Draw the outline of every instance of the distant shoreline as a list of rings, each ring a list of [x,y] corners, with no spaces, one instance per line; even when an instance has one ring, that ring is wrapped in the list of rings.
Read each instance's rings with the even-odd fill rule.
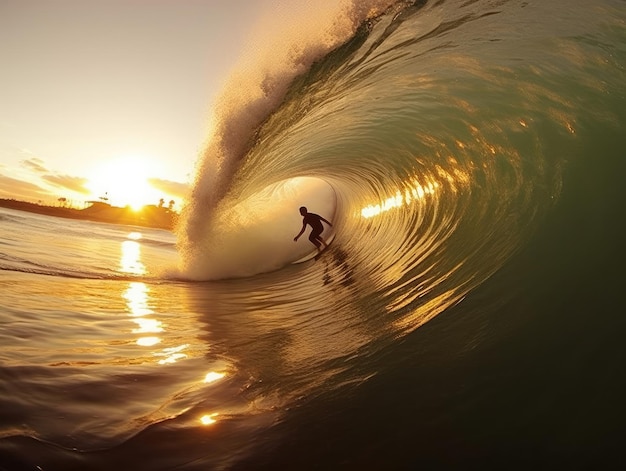
[[[51,216],[65,218],[117,224],[141,226],[169,230],[173,230],[179,214],[169,209],[152,205],[146,206],[137,212],[129,207],[124,208],[112,206],[106,203],[94,202],[88,208],[80,209],[48,206],[10,199],[0,199],[0,207]]]

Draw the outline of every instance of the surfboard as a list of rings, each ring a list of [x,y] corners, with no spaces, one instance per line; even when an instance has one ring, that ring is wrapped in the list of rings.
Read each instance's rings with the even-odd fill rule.
[[[335,233],[334,233],[326,240],[327,246],[322,251],[318,253],[318,251],[316,250],[297,260],[292,262],[292,264],[297,264],[305,262],[313,259],[317,260],[320,256],[322,256],[324,252],[328,249],[335,237]]]

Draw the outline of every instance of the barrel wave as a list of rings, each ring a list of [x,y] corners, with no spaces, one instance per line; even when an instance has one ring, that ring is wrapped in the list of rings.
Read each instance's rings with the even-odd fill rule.
[[[540,24],[526,37],[527,48],[517,48],[518,32],[492,27],[524,17],[524,5],[509,3],[493,10],[450,2],[440,6],[421,2],[395,5],[361,23],[349,40],[313,61],[306,71],[288,79],[290,84],[278,106],[270,105],[249,146],[220,161],[210,146],[199,167],[194,196],[180,233],[184,276],[194,279],[216,279],[249,276],[282,268],[300,256],[290,238],[299,228],[298,206],[307,205],[310,210],[332,218],[338,233],[333,249],[323,262],[302,267],[290,275],[299,292],[307,293],[300,280],[314,281],[323,269],[331,280],[349,273],[358,296],[373,294],[381,299],[397,325],[410,331],[460,299],[492,274],[524,243],[559,198],[566,148],[575,142],[581,110],[602,91],[593,82],[571,82],[563,70],[577,66],[577,56],[587,54],[586,45],[543,40],[547,33]],[[336,209],[326,195],[301,198],[273,189],[282,182],[300,178],[326,182],[336,195]],[[566,84],[571,96],[556,94],[556,83]],[[525,58],[525,49],[542,50]],[[225,173],[227,182],[215,183]]]

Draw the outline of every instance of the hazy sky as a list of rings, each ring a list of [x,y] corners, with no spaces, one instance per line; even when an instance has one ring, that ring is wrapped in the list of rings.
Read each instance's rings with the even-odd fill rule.
[[[142,196],[157,204],[160,192],[166,198],[178,196],[184,184],[190,181],[199,152],[205,139],[210,107],[215,100],[263,11],[273,7],[267,0],[0,0],[0,197],[51,202],[62,196],[76,201],[95,198],[107,190],[113,204],[131,204],[128,187],[134,187],[137,199]],[[109,187],[111,179],[117,182],[118,192]]]

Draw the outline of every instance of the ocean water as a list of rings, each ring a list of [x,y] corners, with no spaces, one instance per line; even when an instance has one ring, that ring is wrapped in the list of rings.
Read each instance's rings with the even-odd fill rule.
[[[346,14],[353,25],[298,50],[291,63],[264,78],[261,95],[220,107],[216,136],[200,159],[189,203],[177,232],[59,219],[0,208],[0,470],[152,470],[623,469],[626,463],[622,450],[626,429],[626,318],[623,307],[626,149],[626,3],[619,0],[438,1],[396,4],[387,9],[355,8]],[[291,264],[312,249],[305,236],[293,243],[301,223],[297,210],[302,204],[333,221],[334,242],[320,260]]]

